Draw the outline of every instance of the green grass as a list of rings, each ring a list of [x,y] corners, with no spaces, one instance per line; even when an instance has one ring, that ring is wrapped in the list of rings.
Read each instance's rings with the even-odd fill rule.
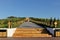
[[[8,28],[8,25],[7,24],[3,24],[1,25],[0,23],[0,28]]]

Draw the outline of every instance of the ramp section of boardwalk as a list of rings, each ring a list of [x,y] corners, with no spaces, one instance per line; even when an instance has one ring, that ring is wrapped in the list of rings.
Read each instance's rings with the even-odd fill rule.
[[[52,37],[52,36],[48,34],[45,30],[46,29],[40,28],[17,28],[14,34],[13,33],[13,37]]]

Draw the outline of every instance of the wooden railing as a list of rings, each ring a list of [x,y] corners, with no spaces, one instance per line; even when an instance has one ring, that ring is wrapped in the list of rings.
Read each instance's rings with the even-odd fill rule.
[[[29,20],[32,22],[34,22],[40,24],[46,25],[51,27],[55,26],[52,24],[51,26],[50,23],[46,22],[38,21],[36,21],[32,19]]]
[[[0,37],[3,37],[1,38],[6,37],[7,37],[7,30],[0,29]]]

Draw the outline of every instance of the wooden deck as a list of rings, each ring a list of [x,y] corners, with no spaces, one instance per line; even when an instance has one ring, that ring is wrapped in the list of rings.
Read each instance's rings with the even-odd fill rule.
[[[52,35],[50,35],[42,28],[17,28],[14,34],[13,33],[13,37],[52,37]],[[45,32],[44,33],[44,31],[45,31]]]

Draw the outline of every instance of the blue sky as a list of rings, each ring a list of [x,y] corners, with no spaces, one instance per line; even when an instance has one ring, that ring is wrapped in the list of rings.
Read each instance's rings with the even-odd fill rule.
[[[60,0],[0,0],[0,18],[5,18],[9,16],[13,16],[22,17],[32,17],[45,18],[55,17],[58,18],[60,17]]]

